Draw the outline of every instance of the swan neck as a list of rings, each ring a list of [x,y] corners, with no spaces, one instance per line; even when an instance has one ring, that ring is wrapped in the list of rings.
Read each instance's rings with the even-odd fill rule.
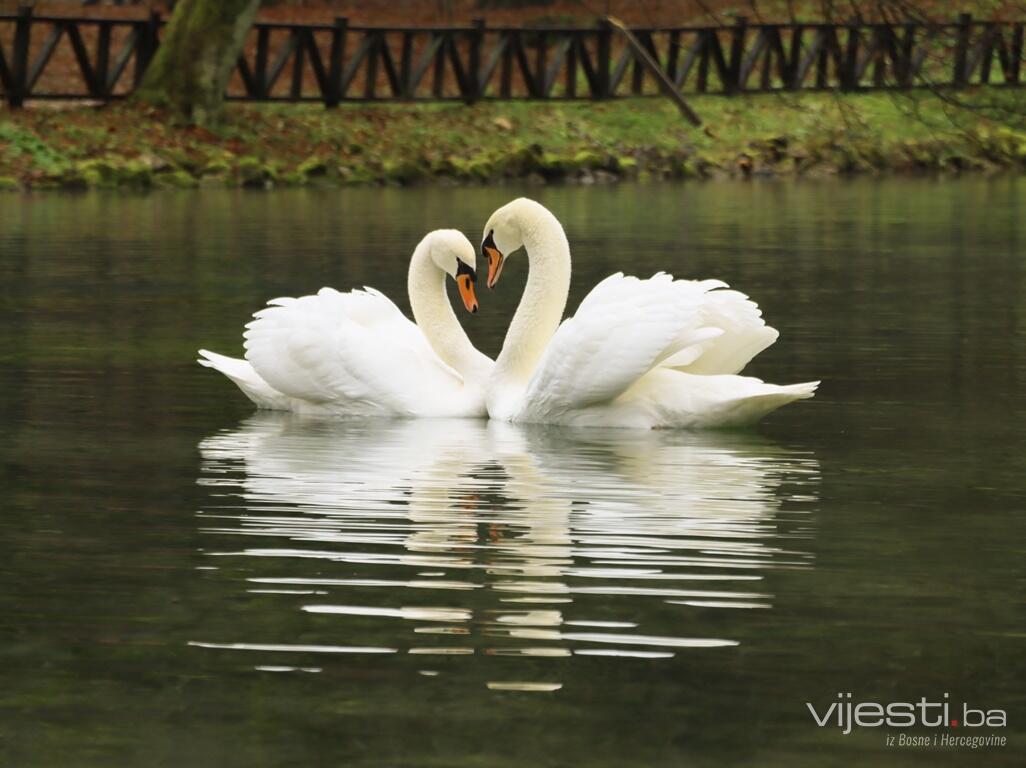
[[[483,366],[487,359],[471,343],[454,312],[446,291],[446,274],[431,259],[429,246],[422,243],[414,253],[408,275],[408,293],[415,322],[436,354],[466,380],[484,375]]]
[[[563,227],[553,215],[543,209],[521,222],[521,231],[529,262],[529,272],[524,292],[508,331],[499,357],[496,362],[496,374],[511,382],[526,384],[562,319],[569,293],[571,266],[569,245]]]

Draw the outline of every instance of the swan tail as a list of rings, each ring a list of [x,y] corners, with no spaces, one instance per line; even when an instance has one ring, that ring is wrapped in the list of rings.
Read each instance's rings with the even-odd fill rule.
[[[750,426],[778,408],[795,401],[812,397],[820,382],[816,381],[781,386],[767,383],[757,378],[733,375],[698,375],[662,368],[650,373],[620,400],[620,410],[625,414],[637,416],[636,422],[642,422],[654,428],[687,428],[708,429]]]
[[[751,384],[752,392],[731,397],[723,401],[708,414],[708,422],[702,426],[717,428],[727,428],[748,426],[754,424],[770,413],[783,406],[796,401],[813,397],[820,383],[819,380],[789,385],[776,385],[759,382]]]
[[[290,410],[289,399],[266,383],[246,360],[228,357],[206,350],[199,350],[197,362],[201,365],[216,370],[235,383],[244,394],[259,408],[273,410]]]

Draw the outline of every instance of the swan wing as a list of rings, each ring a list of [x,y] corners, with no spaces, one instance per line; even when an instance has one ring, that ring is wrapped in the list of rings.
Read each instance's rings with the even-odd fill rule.
[[[413,414],[430,405],[432,396],[461,387],[463,379],[434,353],[420,329],[402,314],[398,307],[383,294],[370,288],[344,293],[326,287],[313,296],[276,299],[257,313],[245,332],[246,358],[259,376],[277,391],[308,402],[333,406],[342,411],[394,414]]]
[[[673,368],[687,373],[708,375],[723,374],[737,374],[759,353],[774,343],[778,337],[778,331],[765,323],[758,305],[741,292],[729,289],[721,281],[707,280],[696,284],[706,287],[701,303],[698,316],[703,330],[693,337],[691,341],[662,362],[663,367]]]
[[[669,274],[658,274],[646,280],[617,273],[600,282],[583,301],[574,316],[564,321],[553,336],[528,384],[521,416],[525,421],[549,420],[563,413],[614,399],[660,362],[675,353],[703,341],[709,333],[702,329],[700,312],[705,292],[719,283],[713,282],[675,281]]]

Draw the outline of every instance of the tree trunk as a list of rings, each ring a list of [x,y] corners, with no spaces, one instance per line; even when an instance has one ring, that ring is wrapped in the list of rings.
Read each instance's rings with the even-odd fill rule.
[[[219,117],[227,84],[260,4],[260,0],[179,0],[153,59],[147,68],[141,85],[136,94],[138,100],[170,109],[186,120],[203,125],[214,123]]]

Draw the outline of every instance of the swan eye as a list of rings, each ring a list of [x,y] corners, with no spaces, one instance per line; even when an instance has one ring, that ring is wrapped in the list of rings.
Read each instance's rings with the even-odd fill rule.
[[[469,276],[471,282],[476,284],[476,271],[462,260],[457,257],[457,265],[456,276],[458,281],[461,276]]]

